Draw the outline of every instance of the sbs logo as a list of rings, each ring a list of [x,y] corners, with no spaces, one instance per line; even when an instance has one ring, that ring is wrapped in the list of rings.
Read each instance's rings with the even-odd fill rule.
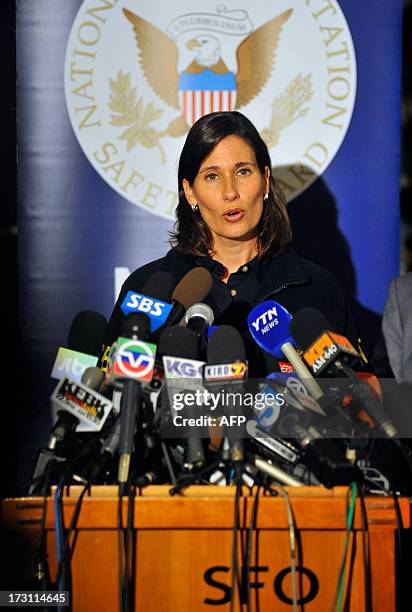
[[[350,123],[356,95],[356,62],[351,33],[337,0],[279,0],[275,3],[259,0],[251,4],[237,0],[226,5],[185,0],[169,3],[159,0],[139,4],[133,0],[84,0],[73,24],[67,46],[65,64],[65,89],[67,106],[72,126],[82,149],[93,167],[112,188],[135,205],[167,219],[173,219],[177,201],[176,184],[177,161],[187,132],[196,119],[209,112],[219,110],[239,110],[251,119],[267,144],[275,164],[273,171],[287,199],[292,200],[325,171],[340,148]]]

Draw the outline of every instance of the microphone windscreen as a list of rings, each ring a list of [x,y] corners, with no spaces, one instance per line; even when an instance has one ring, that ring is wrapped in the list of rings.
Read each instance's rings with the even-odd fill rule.
[[[324,333],[327,331],[332,331],[330,324],[324,316],[319,310],[312,308],[304,308],[295,313],[290,324],[290,330],[293,337],[302,350],[306,350],[310,346]]]
[[[186,309],[197,302],[202,302],[211,290],[213,283],[212,277],[209,271],[202,267],[196,267],[186,274],[177,285],[172,295],[172,301],[176,301],[183,305]]]
[[[146,314],[138,312],[139,313],[133,312],[127,315],[124,320],[123,327],[122,335],[127,338],[134,336],[142,340],[149,340],[151,331],[150,320]]]
[[[213,332],[209,340],[207,348],[207,360],[209,365],[226,363],[230,363],[237,360],[245,360],[246,358],[245,348],[243,340],[237,329],[229,325],[217,326]]]
[[[104,379],[104,375],[103,371],[96,367],[88,367],[83,373],[81,380],[82,383],[94,390],[99,390],[102,384]]]
[[[95,311],[84,310],[79,312],[74,318],[68,333],[68,348],[75,351],[95,356],[99,356],[104,340],[107,328],[107,321],[105,317],[99,313]]]
[[[198,354],[199,350],[198,339],[195,333],[191,330],[189,328],[178,325],[174,325],[165,329],[160,336],[158,346],[158,354],[165,355],[172,357],[177,357],[185,359],[198,359]]]
[[[202,303],[196,303],[191,306],[187,310],[185,314],[185,321],[187,325],[191,318],[200,318],[204,320],[208,326],[212,326],[214,319],[214,314],[212,309],[209,305]]]
[[[165,271],[155,271],[146,281],[141,291],[143,295],[149,296],[165,302],[170,302],[171,297],[175,284],[175,282],[172,275]]]

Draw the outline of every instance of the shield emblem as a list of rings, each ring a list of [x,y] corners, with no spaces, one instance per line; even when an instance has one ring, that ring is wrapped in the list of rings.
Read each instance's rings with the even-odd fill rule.
[[[236,99],[236,81],[234,73],[229,71],[223,73],[216,73],[209,69],[206,69],[200,72],[194,73],[183,71],[179,77],[179,102],[182,114],[188,126],[192,126],[199,118],[211,112],[220,111],[231,111],[235,109]]]

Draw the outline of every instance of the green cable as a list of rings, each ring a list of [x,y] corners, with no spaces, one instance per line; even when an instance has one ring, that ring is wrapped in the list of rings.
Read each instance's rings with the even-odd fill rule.
[[[345,539],[344,552],[342,563],[341,573],[339,581],[338,592],[338,602],[337,604],[338,612],[342,612],[343,598],[345,575],[346,564],[350,533],[352,529],[354,515],[355,505],[357,494],[357,484],[352,482],[352,493],[350,505],[349,510],[347,514],[346,535]]]

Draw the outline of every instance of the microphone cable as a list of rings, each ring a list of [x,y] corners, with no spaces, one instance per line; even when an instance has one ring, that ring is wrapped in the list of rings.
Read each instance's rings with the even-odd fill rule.
[[[36,568],[36,577],[41,586],[43,591],[49,590],[48,587],[50,583],[50,575],[47,557],[46,532],[47,500],[48,496],[49,482],[51,475],[51,469],[52,465],[50,461],[46,467],[44,474],[40,475],[38,478],[39,482],[42,478],[44,483],[43,485],[44,491],[42,505],[42,511],[40,523],[40,529],[38,549],[38,553],[35,564]]]
[[[91,482],[87,482],[84,487],[76,503],[67,533],[64,528],[63,503],[64,486],[71,475],[74,467],[84,456],[97,445],[98,441],[94,438],[86,443],[77,455],[65,469],[56,488],[54,498],[54,510],[56,542],[56,558],[58,565],[56,579],[56,585],[59,592],[67,590],[71,593],[70,582],[70,573],[69,575],[71,557],[73,553],[77,532],[70,548],[70,537],[75,529],[85,493],[89,490]]]
[[[67,586],[67,566],[62,557],[64,546],[64,530],[63,507],[62,501],[64,489],[64,481],[62,478],[56,487],[54,497],[54,510],[55,528],[56,550],[56,557],[58,565],[62,564],[62,567],[60,575],[56,581],[57,591],[62,592],[66,590],[71,591]],[[62,608],[58,606],[58,610],[61,612]]]
[[[398,561],[398,567],[395,566],[396,592],[396,602],[400,610],[404,607],[402,588],[403,581],[402,580],[402,573],[404,569],[403,556],[402,538],[404,527],[398,497],[398,493],[393,490],[392,493],[394,504],[397,527],[396,531],[397,539],[397,550],[396,557]]]
[[[235,586],[237,586],[239,601],[239,609],[242,610],[242,600],[241,577],[239,576],[238,559],[238,538],[241,533],[239,533],[239,510],[240,500],[242,497],[242,481],[241,474],[239,475],[240,466],[235,465],[236,475],[235,494],[234,517],[232,548],[232,564],[231,587],[231,591],[230,612],[234,612],[235,590]]]
[[[132,550],[133,540],[132,542],[134,509],[135,491],[135,486],[131,484],[128,491],[128,500],[126,529],[124,535],[124,595],[123,599],[126,610],[134,610],[133,602],[134,592],[133,585],[134,587],[134,577],[132,573],[133,563],[132,564],[133,557]]]
[[[351,490],[351,498],[349,503],[347,496],[346,530],[343,554],[338,576],[338,582],[336,591],[331,608],[331,612],[334,612],[337,607],[338,612],[342,612],[344,584],[345,580],[345,574],[350,537],[353,527],[353,522],[355,506],[357,494],[357,483],[351,483],[351,489],[348,489],[348,495]]]
[[[91,482],[87,482],[84,486],[74,507],[69,527],[68,527],[62,551],[61,558],[58,565],[56,582],[58,582],[62,574],[65,565],[68,561],[70,564],[73,553],[78,532],[75,532],[83,500],[86,492],[90,491]],[[71,546],[70,543],[70,538],[73,532],[76,533]]]
[[[370,555],[370,544],[368,523],[365,499],[365,487],[363,485],[359,487],[359,495],[361,512],[362,530],[362,548],[364,568],[364,577],[365,599],[365,612],[372,612],[372,603],[371,580]]]
[[[125,572],[124,567],[125,567],[123,530],[122,503],[123,498],[118,494],[117,514],[118,556],[118,585],[119,607],[120,612],[124,612],[126,611],[124,599],[124,578]]]
[[[292,604],[294,612],[298,612],[297,592],[296,565],[297,555],[297,548],[296,544],[297,540],[296,535],[296,526],[293,511],[287,491],[280,483],[276,483],[276,488],[282,496],[285,502],[287,514],[289,537],[290,559],[292,594]]]
[[[131,539],[133,527],[134,504],[135,490],[135,486],[129,483],[127,501],[127,519],[125,529],[123,526],[123,497],[118,494],[117,517],[118,547],[118,579],[119,601],[119,611],[126,612],[130,609],[134,608],[129,606],[131,575],[132,557],[131,553],[132,547]]]
[[[256,566],[258,557],[257,553],[258,535],[258,531],[256,527],[259,498],[261,486],[260,482],[257,486],[254,498],[250,522],[247,532],[246,561],[245,574],[247,578],[246,584],[247,612],[251,612],[250,589],[251,557],[252,555],[252,541],[253,533],[255,530],[255,562]],[[256,610],[259,610],[259,589],[255,589],[256,602],[255,603]]]

